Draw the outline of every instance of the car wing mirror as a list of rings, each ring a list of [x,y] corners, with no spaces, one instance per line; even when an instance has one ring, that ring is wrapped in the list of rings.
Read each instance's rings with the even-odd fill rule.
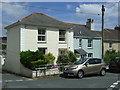
[[[88,63],[83,64],[87,67],[88,65]]]

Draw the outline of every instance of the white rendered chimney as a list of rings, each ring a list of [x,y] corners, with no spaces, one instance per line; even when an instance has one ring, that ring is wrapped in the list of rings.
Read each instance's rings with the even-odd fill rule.
[[[87,18],[86,27],[89,28],[90,30],[94,30],[94,20],[90,18],[88,20]]]

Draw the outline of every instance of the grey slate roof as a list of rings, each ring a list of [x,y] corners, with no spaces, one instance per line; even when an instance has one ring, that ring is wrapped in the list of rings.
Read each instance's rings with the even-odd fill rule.
[[[65,23],[61,21],[51,17],[45,14],[38,12],[34,12],[36,13],[33,13],[30,15],[20,20],[17,21],[19,22],[16,22],[4,28],[6,29],[15,25],[21,24],[32,25],[45,26],[55,27],[66,28],[71,28],[71,26],[66,24]]]
[[[82,24],[68,23],[69,25],[74,26],[72,28],[74,32],[74,37],[83,37],[87,38],[85,37],[89,38],[100,37],[98,38],[102,37],[98,34],[99,33],[93,32],[86,27],[87,26]]]
[[[104,31],[104,41],[120,41],[120,35],[119,37],[120,33],[120,30],[106,29]],[[102,36],[102,32],[100,31],[94,31],[92,32],[99,34],[97,35]]]

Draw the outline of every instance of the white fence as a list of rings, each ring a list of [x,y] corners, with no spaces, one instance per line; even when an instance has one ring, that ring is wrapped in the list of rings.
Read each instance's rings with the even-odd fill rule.
[[[49,67],[49,65],[44,65],[46,66],[40,66],[40,68],[36,68],[36,70],[32,72],[33,75],[31,76],[36,77],[45,76],[50,75],[54,75],[61,74],[63,72],[64,66],[65,65],[59,65],[54,67],[53,65],[53,67]]]

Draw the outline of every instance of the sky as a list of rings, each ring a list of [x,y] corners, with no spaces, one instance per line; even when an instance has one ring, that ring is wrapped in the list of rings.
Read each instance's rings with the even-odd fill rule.
[[[97,31],[101,31],[101,16],[102,18],[101,14],[101,10],[102,4],[105,5],[105,28],[114,29],[115,26],[118,25],[118,2],[78,2],[80,1],[72,2],[31,2],[27,1],[29,2],[8,2],[0,3],[0,9],[1,11],[0,18],[1,16],[0,20],[3,20],[0,23],[1,30],[0,32],[0,36],[6,36],[6,30],[3,28],[6,26],[18,21],[18,20],[23,18],[27,16],[32,13],[37,12],[41,12],[59,20],[66,22],[76,23],[81,24],[86,24],[87,19],[90,18],[94,19],[95,26],[95,30]],[[101,15],[98,15],[99,14]]]

